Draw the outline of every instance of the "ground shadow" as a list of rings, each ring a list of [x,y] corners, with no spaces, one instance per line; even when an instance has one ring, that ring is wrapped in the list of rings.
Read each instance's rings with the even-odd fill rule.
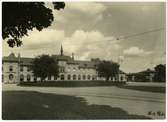
[[[104,105],[88,105],[84,98],[78,97],[61,95],[44,93],[27,91],[3,91],[2,96],[2,118],[5,120],[43,120],[41,119],[48,120],[55,119],[62,120],[66,119],[70,120],[72,119],[76,120],[97,119],[149,119],[148,117],[137,115],[131,115],[129,114],[125,111],[120,108],[116,108]]]
[[[18,84],[17,85],[26,87],[26,86],[30,87],[30,86],[34,87],[32,86],[39,87],[98,87],[103,86],[101,87],[106,86],[119,86],[124,85],[127,83],[125,82],[115,82],[107,81],[109,82],[103,81],[65,81],[61,82],[63,81],[57,81],[41,82],[37,81],[39,82],[21,82]]]
[[[155,86],[133,86],[125,85],[121,85],[123,86],[118,86],[116,87],[127,89],[135,90],[148,92],[161,93],[165,93],[166,92],[166,88],[165,87]]]

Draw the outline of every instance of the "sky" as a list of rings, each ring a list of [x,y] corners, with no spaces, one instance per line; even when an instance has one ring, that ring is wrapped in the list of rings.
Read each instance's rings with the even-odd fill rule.
[[[20,53],[22,57],[34,57],[43,54],[60,54],[60,48],[62,43],[64,51],[64,55],[69,55],[69,57],[73,52],[75,59],[80,60],[89,60],[92,58],[99,58],[103,60],[111,60],[120,63],[120,69],[127,73],[132,72],[136,72],[144,70],[148,68],[152,69],[158,64],[166,64],[165,57],[166,44],[165,33],[165,3],[159,2],[154,3],[138,2],[134,3],[130,2],[103,2],[67,2],[64,10],[56,11],[58,10],[53,10],[54,20],[51,26],[39,32],[38,30],[29,31],[28,36],[22,38],[23,44],[21,47],[9,48],[5,40],[3,40],[2,45],[2,55],[5,56],[9,55],[12,52],[16,54]],[[50,3],[46,3],[46,6],[53,9],[53,5]],[[156,30],[158,31],[151,31]]]

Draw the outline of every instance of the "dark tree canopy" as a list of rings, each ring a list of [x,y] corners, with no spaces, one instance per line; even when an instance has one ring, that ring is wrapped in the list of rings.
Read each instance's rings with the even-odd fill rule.
[[[165,82],[166,80],[166,65],[161,64],[157,65],[154,69],[155,69],[155,81],[161,82]]]
[[[110,77],[115,77],[119,72],[119,64],[117,63],[112,62],[108,61],[101,61],[103,62],[99,63],[97,68],[98,74],[100,77],[105,77],[106,79],[106,81],[108,81]]]
[[[56,77],[58,77],[59,73],[59,72],[58,68],[59,69],[57,61],[56,61],[51,57],[48,55],[43,55],[36,57],[33,61],[32,63],[32,67],[31,68],[34,74],[34,76],[42,78],[41,79],[42,82],[47,76],[52,76],[52,75]]]
[[[40,31],[44,28],[45,28],[51,25],[51,24],[54,19],[51,9],[46,7],[44,2],[3,2],[2,5],[2,37],[3,39],[7,39],[7,43],[8,43],[10,47],[20,46],[22,45],[22,41],[20,40],[23,36],[28,35],[28,30],[33,30],[31,29],[35,28]],[[62,10],[65,6],[65,3],[63,2],[53,2],[54,8],[55,9],[60,10],[62,7]]]

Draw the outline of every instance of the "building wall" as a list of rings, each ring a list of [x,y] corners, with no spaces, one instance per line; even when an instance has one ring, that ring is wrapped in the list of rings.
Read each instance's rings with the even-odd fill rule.
[[[71,80],[82,81],[99,80],[105,80],[105,78],[96,76],[98,75],[96,69],[92,68],[82,68],[77,64],[68,64],[64,61],[59,61],[58,64],[61,68],[59,75],[60,76],[56,79],[54,76],[48,77],[44,80],[48,81],[59,80],[57,81]],[[19,66],[17,62],[3,62],[3,82],[8,83],[13,83],[21,81],[27,82],[40,81],[40,78],[35,78],[32,72],[33,71],[28,71],[28,66]],[[118,77],[118,79],[114,78],[110,79],[112,81],[126,81],[126,75],[124,74],[119,74]],[[12,81],[8,76],[12,74],[13,76]],[[11,65],[13,67],[13,71],[10,71],[9,69]],[[19,70],[23,67],[23,71]],[[70,80],[69,78],[70,76]]]
[[[18,63],[16,62],[5,62],[4,64],[3,62],[2,69],[2,74],[3,80],[2,78],[3,82],[8,83],[13,83],[18,82]]]

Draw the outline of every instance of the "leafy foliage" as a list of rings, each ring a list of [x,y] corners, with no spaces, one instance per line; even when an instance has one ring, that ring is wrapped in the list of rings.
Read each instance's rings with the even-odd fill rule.
[[[154,69],[155,69],[155,80],[161,82],[165,82],[166,76],[166,65],[161,64],[157,65]]]
[[[2,5],[2,35],[3,39],[7,39],[7,43],[8,43],[10,47],[20,46],[22,45],[22,41],[19,39],[26,35],[27,37],[28,33],[28,30],[33,30],[31,29],[35,28],[40,31],[44,28],[50,26],[53,21],[54,17],[53,18],[52,10],[46,7],[44,2],[3,2]],[[54,8],[58,10],[65,7],[65,3],[63,2],[53,2]]]
[[[56,61],[51,57],[48,55],[42,55],[37,57],[33,60],[32,64],[33,64],[31,68],[33,72],[36,77],[40,77],[41,78],[41,82],[42,81],[48,76],[54,75],[52,76],[58,77],[59,72],[58,67],[59,69],[58,65],[57,61]]]
[[[119,72],[119,64],[113,62],[107,61],[101,61],[103,62],[99,63],[97,68],[98,74],[100,77],[105,77],[107,81],[108,81],[110,77],[115,77]]]

